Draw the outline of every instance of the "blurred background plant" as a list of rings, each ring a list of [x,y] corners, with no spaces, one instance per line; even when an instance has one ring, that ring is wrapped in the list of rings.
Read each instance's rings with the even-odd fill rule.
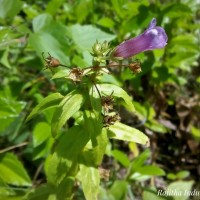
[[[139,59],[143,71],[139,74],[132,74],[128,68],[111,69],[114,75],[103,75],[102,81],[120,86],[133,97],[136,114],[130,113],[121,107],[117,108],[123,123],[139,129],[149,136],[151,144],[149,149],[131,142],[111,141],[101,167],[110,170],[109,179],[102,180],[99,199],[142,199],[146,200],[169,199],[187,199],[187,197],[157,197],[157,190],[161,188],[189,190],[193,188],[200,191],[200,125],[199,120],[200,106],[199,102],[200,86],[200,22],[200,5],[197,0],[167,1],[149,1],[145,0],[137,1],[120,0],[102,1],[89,0],[67,1],[61,0],[41,1],[0,0],[0,100],[0,188],[0,199],[21,199],[34,188],[38,188],[37,195],[31,195],[29,199],[51,199],[45,195],[45,188],[39,186],[46,181],[43,166],[52,146],[50,123],[53,113],[53,109],[47,110],[29,123],[25,123],[25,119],[32,109],[45,97],[54,92],[60,92],[66,94],[77,86],[73,83],[59,79],[51,79],[51,70],[43,70],[45,64],[41,52],[49,53],[63,64],[69,66],[78,66],[83,68],[91,65],[92,58],[90,54],[91,48],[97,39],[101,42],[108,40],[113,48],[122,41],[141,34],[153,17],[157,18],[158,25],[164,27],[169,39],[166,48],[136,55],[133,59]],[[85,199],[81,188],[78,184],[74,199]],[[74,124],[73,120],[68,122]]]

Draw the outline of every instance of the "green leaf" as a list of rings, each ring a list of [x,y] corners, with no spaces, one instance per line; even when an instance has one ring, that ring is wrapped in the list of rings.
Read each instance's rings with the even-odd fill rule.
[[[31,200],[57,200],[56,198],[55,191],[55,187],[51,186],[53,185],[44,184],[46,185],[42,185],[38,187],[30,193],[28,194],[26,199]]]
[[[157,194],[159,193],[151,190],[145,190],[142,194],[142,199],[145,200],[170,200],[166,197],[164,196],[160,196]]]
[[[73,116],[81,107],[84,101],[83,95],[79,94],[74,91],[64,97],[64,98],[59,105],[59,106],[56,110],[53,116],[52,121],[51,128],[52,126],[52,135],[55,136],[66,122],[69,118]]]
[[[65,65],[69,65],[69,59],[67,55],[66,54],[69,50],[69,45],[65,36],[64,38],[64,33],[66,32],[66,28],[64,25],[54,22],[52,22],[48,25],[47,25],[44,27],[38,32],[30,34],[29,39],[29,43],[31,46],[38,54],[41,58],[42,60],[42,52],[45,52],[46,55],[48,51],[54,58],[55,58],[59,60],[60,62],[61,63]]]
[[[117,149],[116,149],[111,152],[111,153],[114,158],[121,163],[124,167],[128,167],[130,164],[130,162],[128,156],[123,152]]]
[[[167,133],[167,128],[163,125],[154,119],[152,119],[148,121],[145,123],[145,126],[152,130],[156,132],[165,133]]]
[[[191,132],[193,136],[195,139],[200,141],[200,131],[197,127],[193,126],[191,128]]]
[[[136,171],[144,175],[163,176],[165,175],[164,169],[163,171],[160,167],[151,165],[149,166],[143,166],[141,167]]]
[[[91,50],[92,45],[98,40],[99,42],[110,41],[114,39],[115,37],[115,35],[110,34],[106,33],[99,29],[91,25],[83,25],[75,24],[68,28],[68,35],[76,45],[78,49],[82,52],[82,51],[86,51]]]
[[[124,0],[111,0],[112,4],[112,6],[115,11],[119,17],[123,18],[125,15],[123,11],[123,9],[125,2]]]
[[[108,143],[107,133],[106,130],[102,130],[102,131],[95,139],[95,141],[93,138],[93,142],[88,143],[86,147],[82,153],[79,157],[79,162],[84,164],[88,166],[92,166],[95,167],[101,164],[104,154],[105,154],[106,146]],[[92,134],[94,134],[93,132]]]
[[[51,128],[49,124],[44,122],[42,122],[38,123],[34,128],[33,133],[33,146],[36,147],[43,143],[44,142],[51,137]]]
[[[109,192],[110,193],[116,198],[114,199],[120,200],[125,199],[127,191],[128,191],[128,183],[126,181],[120,180],[122,181],[116,180],[112,186]]]
[[[31,181],[27,173],[22,164],[17,158],[16,156],[10,153],[5,153],[7,154],[1,154],[0,157],[0,179],[1,179],[6,183],[18,186],[31,186]]]
[[[85,130],[82,126],[74,126],[71,128],[62,136],[61,137],[57,147],[56,146],[56,151],[60,157],[63,157],[69,160],[76,160],[79,154],[83,149],[89,140],[90,138],[90,133],[86,131]]]
[[[74,194],[74,184],[75,180],[74,179],[76,178],[70,177],[66,177],[66,179],[65,177],[61,183],[60,183],[56,189],[56,195],[57,199],[55,200],[65,200],[63,199],[69,200],[67,199],[71,200]]]
[[[151,153],[149,149],[146,149],[145,151],[140,154],[133,160],[132,167],[132,171],[137,171],[145,162],[151,155]]]
[[[11,19],[21,10],[23,3],[21,1],[17,0],[0,0],[0,18],[6,19],[7,18],[11,18]]]
[[[167,178],[171,180],[175,180],[176,179],[176,175],[173,173],[168,173],[167,176]]]
[[[52,79],[65,78],[69,75],[70,71],[69,69],[63,69],[65,70],[60,70],[53,75]]]
[[[149,145],[149,140],[147,136],[145,135],[140,131],[139,130],[132,127],[126,125],[119,122],[114,123],[116,124],[110,126],[108,132],[110,138],[121,140],[132,142],[134,142],[142,144]]]
[[[183,179],[189,177],[190,173],[189,171],[183,170],[179,172],[176,174],[177,179],[178,178],[179,179]]]
[[[101,18],[98,22],[99,25],[110,28],[114,27],[115,24],[113,20],[112,19],[107,17],[102,17],[104,18]]]
[[[44,167],[48,183],[53,184],[51,185],[57,186],[63,181],[70,169],[72,165],[72,161],[69,160],[59,156],[57,153],[57,152],[54,153],[48,156],[45,162],[45,166]]]
[[[191,191],[191,190],[194,183],[194,181],[177,181],[172,183],[167,187],[166,191],[166,195],[168,193],[169,195],[167,196],[173,196],[174,200],[187,200],[189,196],[188,193],[193,191]]]
[[[5,129],[10,128],[12,128],[12,122],[14,126],[15,125],[14,129],[16,129],[16,126],[20,123],[20,119],[21,119],[24,117],[20,116],[20,114],[22,110],[25,106],[26,105],[25,102],[12,100],[12,99],[4,97],[0,97],[0,122],[1,120],[0,127],[0,132],[3,131],[4,131],[5,134]],[[17,124],[14,123],[17,122]]]
[[[52,146],[54,141],[51,135],[51,128],[49,124],[44,122],[40,122],[34,127],[33,134],[33,145],[34,149],[33,153],[34,159],[38,159],[44,157],[50,153],[50,150]]]
[[[103,125],[102,122],[102,118],[98,119],[97,120],[97,115],[92,111],[88,111],[87,109],[84,113],[84,125],[83,127],[84,131],[88,133],[91,140],[86,146],[84,149],[84,150],[79,158],[79,162],[83,163],[88,166],[97,166],[102,162],[103,156],[105,153],[106,147],[108,143],[107,132],[107,130],[106,129],[102,129]]]
[[[49,14],[43,13],[45,14],[38,15],[38,16],[34,18],[32,24],[33,22],[33,28],[34,32],[38,32],[44,28],[46,26],[50,24],[53,19],[51,15]]]
[[[99,191],[100,178],[98,169],[93,167],[88,167],[84,165],[80,165],[80,172],[79,177],[82,184],[83,191],[86,199],[89,200],[97,200],[98,191]]]
[[[63,4],[65,0],[51,0],[50,2],[49,0],[47,7],[46,8],[46,12],[50,13],[51,15],[55,15],[57,12],[60,6],[63,5]]]
[[[37,114],[41,112],[46,109],[58,106],[59,102],[63,99],[63,96],[59,93],[55,93],[51,94],[43,99],[32,111],[27,118],[26,121],[29,121],[31,119]]]
[[[99,92],[98,93],[99,89],[98,85],[97,84],[95,88],[95,84],[94,86],[93,84],[89,90],[90,97],[90,101],[92,108],[95,112],[95,113],[98,117],[99,119],[101,115],[102,106],[100,97]],[[98,88],[98,90],[96,89]]]
[[[34,148],[33,153],[33,159],[35,160],[37,159],[46,157],[51,151],[51,149],[53,144],[53,140],[52,138],[48,138],[50,139],[44,142],[38,146]]]
[[[106,95],[111,95],[113,92],[113,96],[118,98],[122,98],[123,99],[125,103],[125,107],[131,112],[134,112],[135,110],[132,99],[131,98],[127,93],[126,91],[119,87],[115,85],[109,84],[99,84],[101,92],[102,93],[104,93]]]

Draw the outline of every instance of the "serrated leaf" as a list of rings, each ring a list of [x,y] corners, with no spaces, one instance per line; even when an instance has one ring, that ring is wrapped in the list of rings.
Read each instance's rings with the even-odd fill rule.
[[[119,122],[114,123],[116,124],[110,126],[108,131],[110,139],[111,138],[121,140],[127,141],[134,142],[142,144],[149,145],[149,140],[147,136],[137,129],[134,128],[126,125]]]
[[[52,126],[52,135],[55,136],[62,127],[70,117],[78,111],[81,107],[84,101],[83,95],[75,92],[73,91],[64,97],[64,98],[59,105],[59,106],[56,110],[53,116],[52,121],[51,128]]]
[[[63,97],[60,93],[54,93],[52,94],[51,94],[43,99],[32,111],[29,115],[26,120],[26,122],[33,118],[36,114],[38,114],[44,110],[50,108],[58,106],[60,101],[64,98]]]
[[[98,169],[93,167],[89,167],[84,165],[80,165],[80,175],[79,173],[80,181],[81,181],[84,194],[87,200],[97,200],[98,191],[99,191],[100,178]]]
[[[131,112],[134,112],[135,110],[132,99],[131,98],[127,93],[126,91],[119,87],[115,85],[109,84],[99,84],[101,92],[102,93],[106,95],[111,95],[113,92],[113,96],[118,98],[122,98],[123,99],[125,103],[125,107]]]
[[[31,181],[27,173],[22,164],[17,158],[14,154],[8,153],[4,154],[1,154],[0,157],[0,179],[1,179],[6,183],[18,186],[31,186]]]

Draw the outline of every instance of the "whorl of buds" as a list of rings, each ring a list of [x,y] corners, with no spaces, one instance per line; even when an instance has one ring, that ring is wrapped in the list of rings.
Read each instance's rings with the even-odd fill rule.
[[[93,57],[94,63],[98,65],[98,64],[102,63],[106,63],[105,62],[107,58],[106,57],[109,53],[111,50],[110,46],[109,48],[109,43],[106,41],[105,41],[102,43],[101,43],[97,41],[96,42],[93,46],[92,48],[92,52],[90,52]]]

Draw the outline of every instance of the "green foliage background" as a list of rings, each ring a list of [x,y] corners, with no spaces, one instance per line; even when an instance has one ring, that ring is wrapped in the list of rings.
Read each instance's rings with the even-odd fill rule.
[[[104,168],[111,170],[109,181],[102,180],[98,199],[110,200],[133,199],[137,197],[144,200],[175,199],[187,199],[187,197],[158,197],[156,190],[160,188],[190,190],[194,188],[200,191],[199,172],[197,168],[200,164],[199,158],[200,154],[200,126],[199,122],[200,72],[199,58],[200,46],[200,5],[196,0],[154,1],[141,0],[136,1],[120,0],[103,1],[87,0],[68,1],[60,0],[43,1],[0,0],[0,122],[0,200],[15,199],[62,199],[67,193],[65,186],[73,185],[73,180],[69,177],[58,192],[51,184],[45,184],[47,179],[49,183],[54,182],[52,162],[57,162],[56,155],[52,154],[48,157],[53,147],[53,139],[51,135],[51,121],[55,108],[56,100],[60,101],[60,93],[65,95],[77,87],[72,82],[61,79],[51,78],[51,70],[44,70],[44,61],[42,57],[42,52],[48,52],[62,63],[69,66],[78,66],[82,68],[90,66],[92,61],[89,51],[96,40],[101,41],[108,40],[113,48],[126,39],[136,36],[144,30],[153,17],[157,18],[158,25],[166,29],[169,40],[165,49],[142,53],[134,57],[140,60],[142,67],[142,74],[133,74],[127,69],[112,69],[112,75],[102,77],[102,82],[113,84],[122,88],[134,99],[135,113],[130,113],[119,107],[122,122],[143,131],[150,138],[151,146],[147,148],[132,142],[111,141],[102,164]],[[85,199],[82,190],[86,191],[87,199],[95,199],[91,195],[97,191],[90,191],[91,188],[97,189],[98,182],[94,181],[90,187],[91,173],[98,177],[98,170],[81,165],[80,179],[85,181],[82,186],[77,185],[74,191],[74,199]],[[37,104],[50,94],[55,95],[55,101],[51,109],[46,110],[28,123],[24,123],[26,118]],[[73,141],[80,140],[80,147],[88,140],[80,135],[75,135]],[[59,147],[61,155],[66,144],[61,142]],[[58,176],[62,176],[62,168]],[[69,120],[68,125],[74,122]],[[67,142],[67,137],[62,140]],[[66,156],[71,156],[70,151]],[[67,164],[63,160],[63,165]]]

